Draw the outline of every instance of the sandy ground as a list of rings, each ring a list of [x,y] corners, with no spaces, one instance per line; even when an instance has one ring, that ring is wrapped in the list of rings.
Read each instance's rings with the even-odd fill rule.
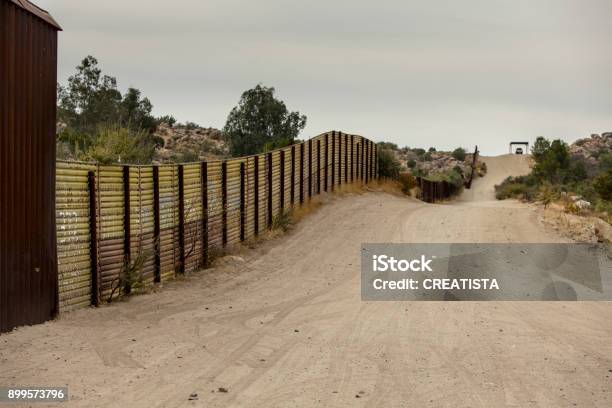
[[[209,270],[168,285],[160,292],[94,310],[83,310],[64,315],[58,320],[0,336],[0,384],[70,386],[71,402],[58,406],[81,407],[444,407],[611,407],[612,399],[612,304],[599,302],[362,302],[360,298],[360,243],[365,242],[559,242],[565,239],[545,231],[532,207],[513,201],[496,202],[491,187],[508,175],[529,171],[526,157],[486,158],[490,173],[455,203],[431,205],[383,193],[371,193],[337,199],[313,214],[286,237],[260,245]],[[195,392],[198,400],[187,400]]]

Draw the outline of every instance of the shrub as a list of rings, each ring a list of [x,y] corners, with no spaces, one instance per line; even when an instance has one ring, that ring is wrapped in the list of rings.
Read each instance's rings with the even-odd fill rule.
[[[87,153],[87,159],[92,159],[102,164],[122,163],[135,164],[146,164],[151,163],[155,152],[155,143],[152,139],[151,134],[146,131],[136,131],[129,128],[117,126],[104,126],[99,128],[94,144]]]
[[[291,229],[294,224],[294,221],[290,210],[287,210],[277,215],[273,218],[272,227],[273,230],[280,230],[286,232]]]
[[[606,172],[602,172],[599,176],[595,178],[593,185],[596,192],[603,200],[608,201],[612,201],[612,169],[608,169]]]
[[[416,160],[412,159],[410,159],[407,163],[407,167],[411,169],[413,169],[415,168],[417,163]]]
[[[460,148],[455,149],[452,153],[452,155],[456,160],[460,161],[464,161],[466,157],[466,153],[465,149],[460,147]]]
[[[408,173],[401,173],[398,180],[399,180],[402,192],[406,194],[410,194],[410,191],[417,186],[417,182],[416,178],[412,175]]]
[[[538,187],[533,178],[529,176],[521,176],[517,177],[509,177],[500,184],[495,186],[496,198],[500,200],[511,198],[523,199],[529,201],[535,200],[538,194]]]
[[[386,148],[381,148],[378,152],[378,162],[379,172],[380,176],[386,177],[397,178],[399,174],[400,170],[400,164],[393,150]]]

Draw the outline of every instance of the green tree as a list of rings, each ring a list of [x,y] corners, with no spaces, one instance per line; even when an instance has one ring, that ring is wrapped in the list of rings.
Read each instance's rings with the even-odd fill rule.
[[[397,158],[394,150],[387,148],[382,147],[378,151],[378,166],[380,175],[386,177],[396,178],[399,176],[400,168],[400,163]],[[381,145],[379,142],[379,146]]]
[[[604,200],[608,201],[612,201],[612,169],[608,169],[606,172],[602,172],[599,176],[596,177],[593,184],[596,191],[599,196]]]
[[[143,130],[133,130],[128,128],[117,126],[101,126],[98,131],[95,138],[95,142],[88,152],[87,158],[94,160],[102,164],[122,163],[133,164],[147,164],[151,162],[155,152],[155,145],[151,139],[151,135],[147,132]]]
[[[558,139],[552,142],[549,148],[538,153],[536,157],[536,163],[533,170],[536,177],[550,182],[554,184],[562,183],[567,175],[570,167],[570,158],[568,145],[564,142]]]
[[[230,153],[234,156],[248,155],[262,152],[266,144],[275,146],[286,143],[292,143],[296,138],[301,130],[305,127],[307,118],[298,112],[289,112],[284,102],[274,97],[275,88],[259,85],[243,93],[237,106],[233,108],[228,117],[224,129],[225,134],[230,146]]]
[[[460,148],[456,148],[452,153],[452,155],[456,160],[460,161],[464,161],[466,157],[466,151],[464,148],[458,147]]]
[[[534,144],[531,149],[531,152],[533,156],[536,161],[539,161],[548,150],[550,147],[550,142],[545,138],[541,136],[538,136]]]
[[[171,115],[165,115],[158,118],[157,119],[157,123],[165,123],[169,125],[169,127],[173,127],[175,123],[176,125],[177,120]]]
[[[102,74],[96,58],[88,55],[77,68],[77,72],[68,78],[68,83],[66,87],[59,87],[58,96],[58,119],[67,124],[72,131],[82,135],[93,135],[100,123],[116,123],[119,115],[119,107],[121,100],[121,94],[117,89],[117,82],[115,78]]]
[[[142,129],[152,132],[155,130],[157,123],[155,119],[151,114],[153,107],[149,99],[147,98],[141,98],[141,91],[137,89],[130,87],[124,96],[119,106],[120,118],[119,122],[122,126],[137,129]]]

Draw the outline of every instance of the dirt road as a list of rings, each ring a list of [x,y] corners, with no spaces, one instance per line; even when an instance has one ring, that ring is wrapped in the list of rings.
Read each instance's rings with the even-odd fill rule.
[[[371,193],[337,199],[310,216],[285,238],[264,244],[203,273],[166,286],[160,293],[132,298],[129,302],[67,314],[59,320],[0,336],[0,384],[69,386],[72,399],[66,407],[436,407],[612,407],[612,305],[608,303],[472,302],[362,302],[360,298],[360,243],[365,242],[558,242],[564,239],[545,232],[531,207],[513,201],[495,202],[491,186],[507,175],[528,171],[526,157],[486,158],[490,175],[475,182],[474,188],[452,204],[432,205],[383,193]],[[197,394],[197,399],[189,401],[189,394]]]

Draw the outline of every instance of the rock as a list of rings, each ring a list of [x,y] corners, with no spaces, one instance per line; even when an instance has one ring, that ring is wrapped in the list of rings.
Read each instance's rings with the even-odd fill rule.
[[[575,206],[582,210],[588,209],[591,207],[591,203],[587,201],[582,199],[579,199],[574,202]]]
[[[189,396],[188,400],[198,400],[199,398],[197,393],[193,393]]]

